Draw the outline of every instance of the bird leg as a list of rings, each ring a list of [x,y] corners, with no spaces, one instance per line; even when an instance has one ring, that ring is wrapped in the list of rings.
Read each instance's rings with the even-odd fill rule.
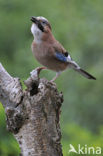
[[[57,72],[55,77],[50,81],[53,82],[58,78],[61,73],[62,72]]]
[[[41,70],[48,69],[45,67],[38,67],[30,73],[33,75],[34,75],[35,71],[37,76],[39,79],[39,75],[41,71]]]
[[[42,70],[48,69],[45,67],[37,67],[36,69],[37,71],[38,77],[41,71]]]

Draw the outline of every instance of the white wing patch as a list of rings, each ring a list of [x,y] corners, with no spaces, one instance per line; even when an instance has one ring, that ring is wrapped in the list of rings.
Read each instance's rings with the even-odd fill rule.
[[[70,61],[71,63],[72,59],[70,55],[68,55],[67,60],[69,63]]]
[[[74,61],[72,59],[70,55],[68,55],[67,59],[67,63],[68,62],[72,65],[68,65],[71,66],[72,68],[79,69],[80,69],[80,66]]]

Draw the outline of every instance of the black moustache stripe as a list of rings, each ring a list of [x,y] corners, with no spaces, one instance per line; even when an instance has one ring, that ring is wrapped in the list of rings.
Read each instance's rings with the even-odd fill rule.
[[[42,23],[38,23],[38,27],[43,33],[44,31],[44,27],[40,24]]]

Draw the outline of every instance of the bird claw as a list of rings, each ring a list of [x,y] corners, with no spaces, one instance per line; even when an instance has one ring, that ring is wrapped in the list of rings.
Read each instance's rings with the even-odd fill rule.
[[[54,82],[59,76],[61,73],[62,72],[57,72],[56,75],[50,82]]]

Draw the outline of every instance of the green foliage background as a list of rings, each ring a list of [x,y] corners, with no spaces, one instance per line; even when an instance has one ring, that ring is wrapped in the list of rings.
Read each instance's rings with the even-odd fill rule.
[[[103,1],[97,0],[51,0],[53,1],[46,0],[40,1],[42,0],[8,0],[0,0],[0,61],[10,74],[15,77],[19,77],[23,80],[29,76],[29,72],[33,69],[41,65],[33,58],[30,46],[33,39],[30,30],[31,25],[30,16],[43,16],[47,18],[52,25],[53,34],[64,46],[70,53],[73,59],[78,62],[81,66],[89,72],[93,74],[97,77],[96,81],[87,80],[72,70],[68,70],[63,73],[56,81],[59,90],[63,92],[64,96],[64,102],[62,106],[61,122],[62,134],[63,132],[62,138],[63,150],[64,156],[68,156],[69,144],[73,144],[75,148],[79,144],[83,145],[94,146],[94,147],[98,146],[102,147],[102,155],[103,153],[103,87],[103,23]],[[11,134],[6,131],[6,127],[5,120],[4,109],[0,103],[0,156],[18,156],[20,151],[18,145]],[[41,77],[45,77],[51,80],[55,73],[51,71],[44,71],[41,73]]]

